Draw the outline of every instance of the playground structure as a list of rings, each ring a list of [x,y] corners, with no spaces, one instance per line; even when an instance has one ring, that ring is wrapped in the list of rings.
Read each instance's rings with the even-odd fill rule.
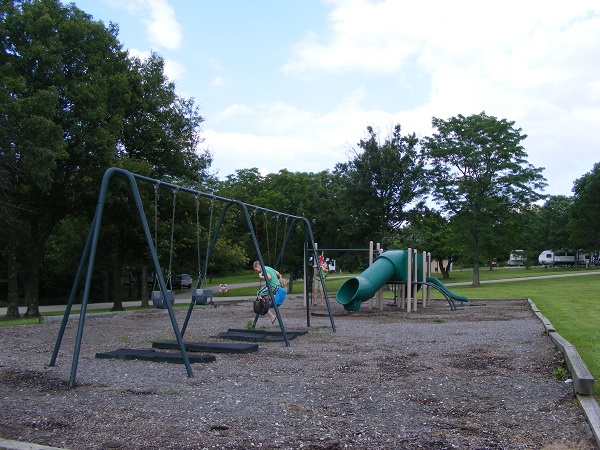
[[[135,174],[123,169],[113,167],[107,170],[103,177],[96,209],[75,277],[49,366],[55,365],[71,310],[86,268],[81,306],[70,376],[69,389],[74,386],[76,375],[95,260],[104,207],[111,179],[116,175],[124,176],[129,183],[130,192],[133,196],[140,222],[151,257],[159,289],[152,294],[153,303],[156,308],[167,309],[176,339],[176,347],[181,353],[182,361],[190,378],[193,374],[183,337],[195,304],[206,304],[212,297],[212,291],[202,288],[208,265],[217,240],[220,229],[230,207],[235,206],[241,208],[256,254],[256,258],[260,263],[263,273],[266,273],[263,257],[250,217],[250,210],[283,217],[290,221],[275,266],[282,260],[284,248],[297,224],[302,225],[304,238],[304,266],[305,274],[309,269],[309,257],[317,258],[312,230],[308,219],[222,197]],[[174,291],[168,289],[158,258],[156,237],[153,241],[138,187],[138,182],[152,183],[156,193],[161,186],[173,189],[173,219],[171,225],[171,251],[169,258],[168,278],[170,283],[170,278],[173,235],[173,228],[175,217],[175,196],[177,192],[186,192],[196,196],[196,214],[198,218],[198,198],[207,198],[211,200],[210,214],[212,219],[214,201],[218,201],[223,204],[211,243],[207,247],[206,258],[190,303],[183,327],[179,329],[173,309]],[[275,303],[274,308],[285,346],[290,345],[278,306]],[[326,296],[327,307],[332,330],[336,331],[328,299]],[[270,296],[274,299],[274,293],[270,283],[265,283]],[[308,303],[306,307],[307,326],[310,326],[310,313]],[[308,291],[308,281],[305,277],[305,292]],[[259,318],[256,314],[254,326]]]
[[[396,304],[401,309],[406,308],[407,312],[416,311],[418,303],[417,296],[418,291],[421,290],[423,308],[430,300],[430,287],[440,291],[448,302],[452,310],[456,310],[455,300],[461,302],[468,302],[468,298],[454,294],[442,283],[436,278],[431,276],[431,253],[423,252],[420,256],[416,249],[380,251],[378,244],[379,256],[363,273],[344,282],[336,294],[336,300],[343,306],[346,311],[358,311],[362,303],[375,297],[378,308],[383,309],[383,301],[382,288],[388,284],[399,286],[401,295]]]
[[[309,279],[308,290],[305,288],[304,297],[305,304],[312,304],[317,300],[313,298],[314,290],[318,288],[312,283],[316,282],[320,284],[328,310],[330,310],[329,301],[325,283],[326,276],[321,276],[321,269],[320,265],[315,263],[316,260],[309,256],[309,261],[313,267],[309,271],[305,271],[303,276],[305,280]],[[369,265],[373,264],[374,256],[379,250],[379,243],[377,246],[377,250],[374,249],[373,242],[371,240],[368,248],[319,248],[317,243],[313,243],[312,249],[307,249],[310,254],[317,254],[323,252],[368,252],[369,258]],[[335,270],[335,260],[329,259],[334,262],[334,272]]]

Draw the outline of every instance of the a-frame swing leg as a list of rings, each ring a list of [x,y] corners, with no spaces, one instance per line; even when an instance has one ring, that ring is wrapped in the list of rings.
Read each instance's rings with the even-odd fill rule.
[[[183,337],[187,328],[188,323],[194,306],[194,301],[193,299],[190,303],[186,316],[184,323],[181,330],[181,335],[183,339]]]
[[[65,311],[50,363],[51,367],[55,366],[57,357],[62,341],[68,320],[74,301],[75,296],[82,277],[85,262],[89,254],[97,218],[97,211],[94,216],[82,254],[78,268],[72,288]],[[72,379],[72,384],[75,382]]]

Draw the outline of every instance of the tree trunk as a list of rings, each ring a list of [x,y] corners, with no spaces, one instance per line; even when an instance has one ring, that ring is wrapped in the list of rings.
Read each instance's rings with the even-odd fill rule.
[[[42,255],[42,248],[38,223],[32,220],[31,227],[31,249],[29,273],[25,289],[25,294],[27,305],[27,310],[24,316],[29,318],[34,317],[41,317],[39,309],[39,290],[40,270]]]
[[[17,236],[16,227],[8,225],[8,242],[6,250],[7,254],[7,267],[8,289],[7,296],[8,304],[6,318],[9,319],[20,319],[20,314],[18,304],[18,280],[17,257]]]
[[[450,266],[452,262],[451,258],[450,260],[449,258],[447,264],[444,268],[443,261],[439,264],[440,271],[442,275],[442,279],[445,280],[449,279],[450,278],[449,274],[450,270]]]
[[[121,277],[123,265],[122,262],[119,262],[119,258],[118,256],[113,275],[113,306],[110,311],[123,311],[124,309],[122,300],[121,281]]]
[[[121,237],[120,242],[118,246],[114,269],[113,276],[113,298],[114,304],[110,311],[123,311],[124,309],[122,300],[122,296],[121,281],[124,264],[125,264],[126,248],[125,244],[123,242],[123,237]]]
[[[479,263],[478,258],[474,258],[473,272],[473,276],[472,287],[480,287],[480,282]]]
[[[132,291],[133,293],[132,282],[132,276],[131,271],[128,276],[128,297],[129,299],[133,298]]]
[[[141,274],[139,282],[140,284],[141,306],[144,307],[149,307],[149,297],[147,279],[148,273],[148,269],[146,265],[142,265]]]
[[[287,290],[288,295],[293,293],[293,270],[290,270],[290,274]]]
[[[102,292],[102,302],[105,303],[109,303],[110,301],[110,274],[109,270],[105,268],[102,272],[103,285]]]

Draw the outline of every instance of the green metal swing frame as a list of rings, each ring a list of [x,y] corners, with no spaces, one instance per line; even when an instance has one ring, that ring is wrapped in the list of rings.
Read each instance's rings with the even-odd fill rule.
[[[205,263],[207,267],[227,212],[232,205],[238,207],[242,210],[262,271],[266,272],[263,258],[250,218],[249,209],[282,216],[291,219],[277,262],[282,258],[284,248],[297,222],[303,225],[304,243],[305,248],[312,249],[312,258],[317,258],[313,233],[310,223],[306,218],[280,212],[180,186],[132,173],[124,169],[112,167],[105,172],[101,184],[98,202],[78,267],[50,362],[51,367],[55,365],[71,310],[87,264],[83,294],[68,388],[74,388],[81,346],[98,242],[104,207],[111,179],[118,174],[126,178],[133,196],[155,271],[158,275],[158,281],[163,298],[168,298],[167,289],[158,258],[156,250],[144,211],[138,186],[138,181],[148,182],[168,186],[181,192],[186,192],[218,201],[224,203],[207,255]],[[179,329],[171,302],[165,302],[176,339],[188,377],[193,378],[193,373],[183,338],[194,304],[193,298],[183,327]],[[278,307],[274,306],[276,314],[286,346],[290,346]],[[326,296],[332,332],[336,331],[332,313]],[[310,316],[309,301],[306,305],[307,326],[310,327]],[[310,249],[305,255],[305,270],[309,268]],[[274,298],[270,285],[267,283],[269,294]],[[197,288],[202,285],[203,279],[199,277]],[[308,293],[308,280],[305,280],[305,289]]]

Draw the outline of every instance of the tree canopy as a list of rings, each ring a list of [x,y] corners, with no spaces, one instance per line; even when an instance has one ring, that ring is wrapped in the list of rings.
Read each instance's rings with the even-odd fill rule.
[[[471,260],[474,266],[473,285],[479,285],[479,263],[517,249],[537,250],[578,246],[595,251],[598,247],[600,163],[574,183],[574,197],[553,196],[540,206],[545,181],[541,169],[529,165],[523,143],[526,137],[514,122],[482,114],[431,120],[436,133],[421,139],[396,124],[383,136],[370,125],[347,159],[333,168],[316,173],[281,171],[264,175],[255,168],[242,168],[220,181],[211,173],[212,155],[203,147],[202,126],[204,121],[194,100],[178,96],[175,84],[164,75],[164,59],[154,52],[145,60],[130,58],[119,43],[117,26],[97,22],[72,4],[65,6],[58,0],[8,0],[0,3],[0,238],[0,283],[6,282],[10,317],[18,317],[18,301],[23,298],[30,315],[37,316],[41,284],[45,295],[63,298],[70,285],[96,205],[101,176],[112,165],[145,176],[309,219],[315,239],[321,248],[366,248],[371,241],[429,251],[439,261]],[[147,303],[146,278],[151,278],[148,249],[126,183],[114,180],[107,198],[99,244],[93,295],[120,307],[123,279],[138,280],[138,298]],[[158,190],[149,184],[139,188],[147,220],[153,223],[160,263],[177,272],[197,274],[220,211],[212,209],[210,200]],[[255,251],[249,239],[248,225],[236,208],[230,209],[221,228],[209,267],[209,273],[231,273],[249,266]],[[288,224],[276,214],[256,214],[250,219],[262,253],[272,265],[280,250]],[[286,247],[282,271],[290,273],[302,267],[303,235],[293,233]],[[345,270],[360,270],[367,264],[363,255],[333,254]]]
[[[111,24],[108,28],[73,5],[63,6],[59,0],[2,1],[0,72],[3,82],[0,86],[1,125],[0,138],[0,172],[7,174],[0,190],[7,207],[0,226],[6,232],[10,255],[28,255],[29,259],[8,257],[7,264],[11,279],[9,289],[16,290],[15,272],[23,274],[29,316],[37,316],[41,270],[47,241],[61,221],[71,214],[91,216],[96,200],[96,189],[105,170],[114,165],[125,166],[122,156],[145,162],[155,175],[198,181],[211,162],[208,153],[198,152],[200,118],[192,101],[176,97],[173,86],[164,77],[162,59],[155,56],[144,63],[129,59],[117,38],[117,27]],[[145,130],[137,120],[138,114],[154,125],[152,132]],[[149,143],[142,149],[134,144],[139,141]],[[18,315],[18,310],[12,302],[11,314]],[[151,157],[159,146],[160,157]],[[142,100],[150,98],[159,100],[152,102]]]
[[[591,171],[587,173],[580,178],[575,180],[573,190],[574,196],[570,210],[569,229],[571,234],[571,238],[577,248],[584,248],[590,250],[600,249],[600,163],[596,163]]]
[[[527,155],[521,143],[526,138],[521,129],[514,129],[514,122],[489,116],[483,112],[477,115],[453,117],[447,120],[432,118],[432,125],[438,131],[423,140],[423,156],[431,167],[428,174],[433,188],[431,194],[442,210],[451,216],[454,224],[455,238],[463,245],[464,255],[474,262],[473,286],[479,286],[479,260],[497,252],[502,247],[510,247],[510,243],[518,229],[518,212],[544,197],[539,191],[545,187],[545,180],[542,175],[542,168],[535,168],[526,161]]]
[[[408,209],[410,205],[423,199],[427,191],[424,181],[424,165],[418,154],[418,139],[414,133],[402,136],[401,125],[397,123],[382,143],[379,136],[371,126],[367,127],[367,138],[359,141],[358,148],[354,150],[354,156],[350,161],[336,164],[336,172],[341,178],[345,188],[342,192],[344,201],[340,205],[348,208],[345,217],[350,220],[343,225],[342,230],[345,235],[356,241],[364,240],[367,235],[373,240],[382,241],[395,230],[399,229],[408,218]],[[361,205],[360,209],[355,208],[357,204]]]

